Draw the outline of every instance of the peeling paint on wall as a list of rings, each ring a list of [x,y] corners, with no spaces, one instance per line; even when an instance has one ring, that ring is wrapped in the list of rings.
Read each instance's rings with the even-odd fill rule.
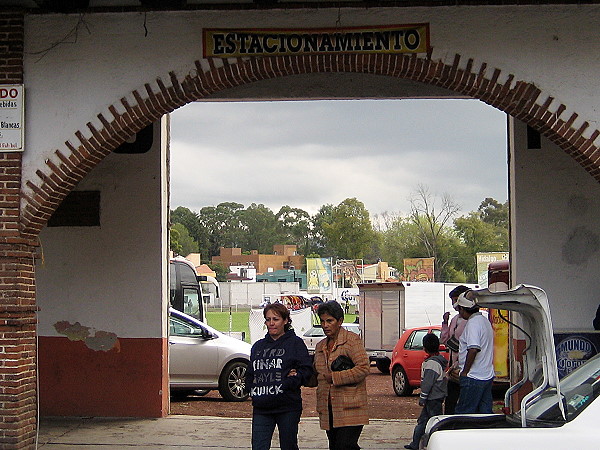
[[[54,327],[57,332],[65,336],[72,341],[83,341],[88,348],[95,351],[108,351],[114,348],[118,353],[120,350],[120,344],[117,335],[111,332],[94,330],[93,328],[84,326],[77,322],[73,324],[67,321],[60,321],[54,324]]]
[[[577,265],[581,265],[588,261],[600,248],[600,239],[597,233],[583,226],[581,226],[574,229],[565,242],[562,249],[562,259],[568,264]]]

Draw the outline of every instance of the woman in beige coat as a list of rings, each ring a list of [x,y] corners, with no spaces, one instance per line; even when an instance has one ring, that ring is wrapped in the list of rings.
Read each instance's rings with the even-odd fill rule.
[[[328,437],[330,450],[341,450],[360,449],[358,441],[364,425],[368,424],[366,378],[370,371],[370,363],[360,337],[356,334],[343,329],[344,311],[336,301],[330,301],[320,305],[317,312],[326,338],[318,343],[315,350],[315,368],[318,376],[317,397],[317,409],[320,420],[320,427],[326,431]],[[341,354],[352,360],[354,367],[345,370],[331,371],[332,364]]]

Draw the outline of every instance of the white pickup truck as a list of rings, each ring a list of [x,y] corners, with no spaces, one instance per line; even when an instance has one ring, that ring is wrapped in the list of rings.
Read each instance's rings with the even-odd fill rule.
[[[472,291],[476,303],[481,306],[519,312],[519,325],[526,336],[527,348],[523,356],[523,378],[506,392],[505,407],[509,406],[512,397],[520,389],[530,386],[528,394],[523,397],[514,413],[485,415],[474,414],[432,417],[428,423],[421,447],[430,450],[458,449],[463,450],[502,450],[522,448],[530,450],[600,449],[600,400],[595,400],[600,393],[600,353],[559,381],[548,301],[544,291],[536,287],[521,285],[507,292],[491,292],[487,290]]]

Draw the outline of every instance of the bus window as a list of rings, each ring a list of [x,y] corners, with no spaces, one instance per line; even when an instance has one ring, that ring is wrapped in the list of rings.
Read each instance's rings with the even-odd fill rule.
[[[183,312],[194,317],[199,318],[200,316],[200,306],[198,294],[198,289],[183,288],[183,296],[184,310]]]
[[[170,260],[170,269],[169,273],[170,277],[169,283],[170,287],[170,299],[171,307],[177,310],[197,318],[202,321],[205,320],[201,289],[196,272],[192,264],[186,260],[174,258]]]
[[[179,266],[181,274],[181,282],[184,283],[197,284],[198,282],[196,275],[196,273],[191,267],[186,264],[179,264]]]

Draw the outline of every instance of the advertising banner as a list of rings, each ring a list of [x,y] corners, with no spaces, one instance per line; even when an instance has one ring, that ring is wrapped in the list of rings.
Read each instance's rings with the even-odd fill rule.
[[[508,317],[508,311],[491,309],[489,311],[489,319],[492,325],[494,333],[494,348],[493,361],[495,376],[498,377],[506,378],[510,376],[509,367],[509,327],[507,322],[500,317],[500,313],[504,317]]]
[[[416,24],[360,27],[282,29],[278,28],[224,29],[203,29],[203,57],[208,58],[212,57],[225,58],[251,56],[271,56],[349,53],[370,54],[380,53],[387,54],[414,53],[427,53],[430,48],[429,23],[420,23]]]
[[[331,258],[306,258],[307,276],[307,294],[331,294],[333,291],[333,275]]]
[[[488,267],[489,263],[502,260],[509,260],[509,252],[477,252],[476,255],[476,267],[478,278],[478,284],[483,288],[488,287]]]
[[[559,378],[562,378],[581,365],[598,353],[598,349],[600,349],[600,332],[563,332],[559,333],[554,333],[555,347]]]
[[[24,151],[23,137],[24,133],[23,131],[24,115],[23,85],[0,85],[0,151],[5,152]]]
[[[434,262],[435,258],[407,258],[403,260],[404,266],[403,277],[403,281],[419,281],[434,282]]]
[[[501,378],[508,378],[510,375],[509,360],[509,324],[500,317],[509,317],[509,312],[504,310],[497,310],[491,309],[488,316],[492,325],[494,332],[494,368],[496,377]],[[492,262],[504,260],[509,260],[509,252],[481,252],[476,254],[478,282],[481,288],[489,287],[488,282],[488,265]],[[508,279],[501,286],[502,291],[508,287]]]

